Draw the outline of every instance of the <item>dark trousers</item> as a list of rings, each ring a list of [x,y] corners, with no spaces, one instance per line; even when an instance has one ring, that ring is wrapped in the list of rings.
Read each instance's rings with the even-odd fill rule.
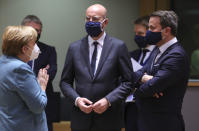
[[[47,122],[48,127],[48,131],[53,131],[52,122]]]
[[[125,104],[125,112],[124,116],[125,122],[125,131],[138,131],[138,125],[137,127],[138,123],[138,110],[135,103],[133,102],[129,102]]]
[[[162,112],[152,113],[147,113],[139,112],[138,119],[138,127],[139,131],[185,131],[184,124],[184,122],[181,114],[171,113]]]

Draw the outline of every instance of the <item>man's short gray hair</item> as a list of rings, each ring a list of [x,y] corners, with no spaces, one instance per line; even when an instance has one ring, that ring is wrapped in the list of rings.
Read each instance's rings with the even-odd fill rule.
[[[37,16],[33,15],[27,15],[23,20],[21,24],[21,25],[25,25],[27,23],[33,22],[37,24],[41,25],[42,28],[42,22],[41,21]]]

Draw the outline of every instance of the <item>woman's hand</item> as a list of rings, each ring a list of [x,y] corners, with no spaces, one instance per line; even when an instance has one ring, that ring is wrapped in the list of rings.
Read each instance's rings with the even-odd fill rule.
[[[43,69],[40,69],[38,75],[37,79],[39,84],[40,84],[41,89],[44,91],[46,90],[46,88],[49,78],[49,74],[48,76],[47,71],[44,67]]]

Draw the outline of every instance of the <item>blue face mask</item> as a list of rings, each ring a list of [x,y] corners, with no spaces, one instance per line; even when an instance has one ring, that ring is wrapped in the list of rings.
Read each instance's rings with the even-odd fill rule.
[[[161,39],[162,41],[162,37],[161,32],[155,32],[147,31],[145,38],[146,36],[146,42],[151,45],[156,45]]]
[[[96,37],[100,35],[100,34],[103,30],[102,31],[102,26],[101,26],[104,21],[100,22],[94,22],[90,21],[85,23],[85,27],[86,31],[88,34],[89,35],[92,37]]]
[[[134,39],[139,48],[145,48],[147,44],[146,40],[144,36],[137,35],[136,34]]]

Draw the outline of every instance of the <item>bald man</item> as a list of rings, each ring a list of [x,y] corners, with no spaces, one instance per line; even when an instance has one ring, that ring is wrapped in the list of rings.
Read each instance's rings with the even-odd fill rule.
[[[82,39],[71,44],[68,50],[65,62],[65,65],[62,73],[60,85],[62,91],[65,97],[71,100],[74,105],[72,110],[71,119],[71,125],[72,131],[120,131],[122,124],[122,105],[123,101],[126,97],[133,89],[132,83],[130,82],[134,80],[133,75],[133,70],[131,65],[130,56],[128,55],[128,51],[123,41],[109,36],[105,33],[105,28],[108,24],[107,11],[105,7],[99,4],[89,6],[86,11],[85,26],[86,31],[88,35]],[[75,88],[73,88],[73,83],[75,80]]]

